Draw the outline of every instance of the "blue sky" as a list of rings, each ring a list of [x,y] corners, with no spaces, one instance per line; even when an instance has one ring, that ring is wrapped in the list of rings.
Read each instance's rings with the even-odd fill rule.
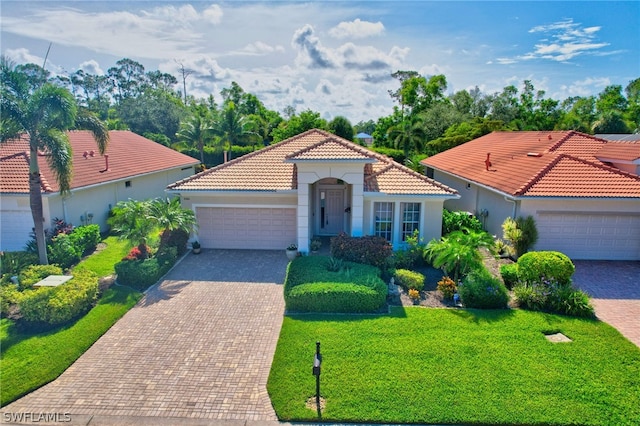
[[[159,69],[177,76],[179,63],[194,72],[187,80],[187,93],[202,97],[212,94],[220,101],[219,91],[235,80],[248,92],[256,94],[269,108],[281,111],[290,104],[300,111],[309,108],[329,119],[342,114],[354,123],[390,114],[393,105],[387,91],[397,89],[397,82],[389,77],[397,69],[418,71],[424,75],[445,74],[449,93],[478,86],[485,93],[497,92],[510,83],[521,89],[523,80],[528,79],[554,99],[597,94],[608,84],[626,85],[640,74],[640,1],[572,2],[461,1],[273,2],[228,1],[219,3],[199,1],[79,1],[59,2],[2,0],[0,45],[2,53],[19,63],[32,62],[42,65],[50,41],[52,45],[46,67],[54,74],[68,74],[80,69],[93,73],[103,73],[124,56],[142,63],[148,71]]]

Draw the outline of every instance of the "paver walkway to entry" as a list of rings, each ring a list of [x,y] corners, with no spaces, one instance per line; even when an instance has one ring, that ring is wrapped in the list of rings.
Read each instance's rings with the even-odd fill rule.
[[[88,415],[127,416],[186,417],[196,419],[255,420],[277,420],[266,390],[266,382],[282,322],[284,310],[282,287],[287,262],[284,252],[204,250],[200,256],[190,255],[173,270],[159,286],[153,289],[64,373],[55,381],[3,408],[2,412],[65,413],[81,417]]]
[[[577,286],[592,296],[592,301],[599,319],[612,325],[631,341],[640,347],[640,262],[578,261],[574,261],[576,268],[573,280]]]

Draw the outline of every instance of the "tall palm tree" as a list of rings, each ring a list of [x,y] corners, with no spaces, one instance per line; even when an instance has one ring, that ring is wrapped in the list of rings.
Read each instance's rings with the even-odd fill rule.
[[[176,134],[179,141],[174,147],[184,146],[189,147],[194,147],[198,149],[200,154],[200,160],[201,164],[205,164],[204,155],[204,147],[213,140],[214,130],[211,122],[206,118],[196,113],[180,124],[180,129]]]
[[[68,90],[46,82],[35,87],[30,86],[27,75],[16,70],[16,66],[3,56],[0,60],[0,143],[21,138],[29,141],[29,178],[30,202],[40,263],[48,264],[45,235],[41,180],[38,151],[44,152],[46,160],[53,172],[62,194],[69,193],[72,173],[72,151],[68,135],[66,131],[73,128],[85,128],[92,132],[100,154],[104,154],[109,140],[108,131],[102,122],[86,110],[79,110],[74,97]]]
[[[234,145],[244,144],[257,135],[252,129],[255,124],[247,117],[242,115],[240,111],[236,107],[233,101],[229,101],[224,108],[217,122],[216,129],[217,133],[220,137],[222,142],[231,155],[231,150]]]
[[[423,149],[425,144],[426,135],[423,123],[422,117],[418,115],[415,115],[408,118],[404,118],[401,122],[389,128],[387,133],[395,148],[404,150],[405,157],[408,157],[411,150],[415,150],[420,153]]]

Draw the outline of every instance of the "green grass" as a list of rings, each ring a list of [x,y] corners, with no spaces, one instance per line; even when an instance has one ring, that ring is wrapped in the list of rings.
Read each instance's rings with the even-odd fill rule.
[[[284,320],[268,383],[269,394],[280,421],[318,421],[317,412],[304,407],[306,400],[315,394],[315,380],[311,372],[316,339],[321,341],[323,358],[320,393],[327,401],[321,420],[341,422],[464,424],[533,424],[640,425],[640,349],[624,338],[612,327],[602,322],[520,310],[454,310],[450,309],[394,308],[389,316],[325,315],[286,316]],[[543,333],[560,331],[572,339],[572,343],[552,343],[546,340]]]
[[[87,269],[93,271],[100,277],[108,276],[114,273],[114,265],[119,262],[122,258],[126,256],[130,248],[130,243],[124,240],[121,240],[114,236],[109,236],[101,242],[107,245],[105,249],[88,257],[80,262],[74,269]]]
[[[0,339],[2,359],[2,368],[0,374],[0,405],[4,405],[35,389],[55,379],[63,372],[120,318],[140,299],[141,293],[126,287],[114,286],[107,290],[96,306],[86,315],[75,322],[46,332],[27,332],[18,328],[13,321],[6,319],[0,320]]]

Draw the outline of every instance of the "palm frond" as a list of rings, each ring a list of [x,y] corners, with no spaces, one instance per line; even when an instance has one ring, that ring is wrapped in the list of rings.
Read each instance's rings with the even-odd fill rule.
[[[59,185],[61,194],[67,193],[70,187],[72,176],[72,149],[70,143],[69,138],[67,133],[56,129],[52,129],[39,136],[40,143],[45,149],[45,158],[55,176],[55,178]]]
[[[109,133],[105,123],[87,109],[81,108],[78,113],[75,124],[78,129],[89,130],[93,135],[93,137],[96,142],[100,154],[104,156],[109,140]]]

